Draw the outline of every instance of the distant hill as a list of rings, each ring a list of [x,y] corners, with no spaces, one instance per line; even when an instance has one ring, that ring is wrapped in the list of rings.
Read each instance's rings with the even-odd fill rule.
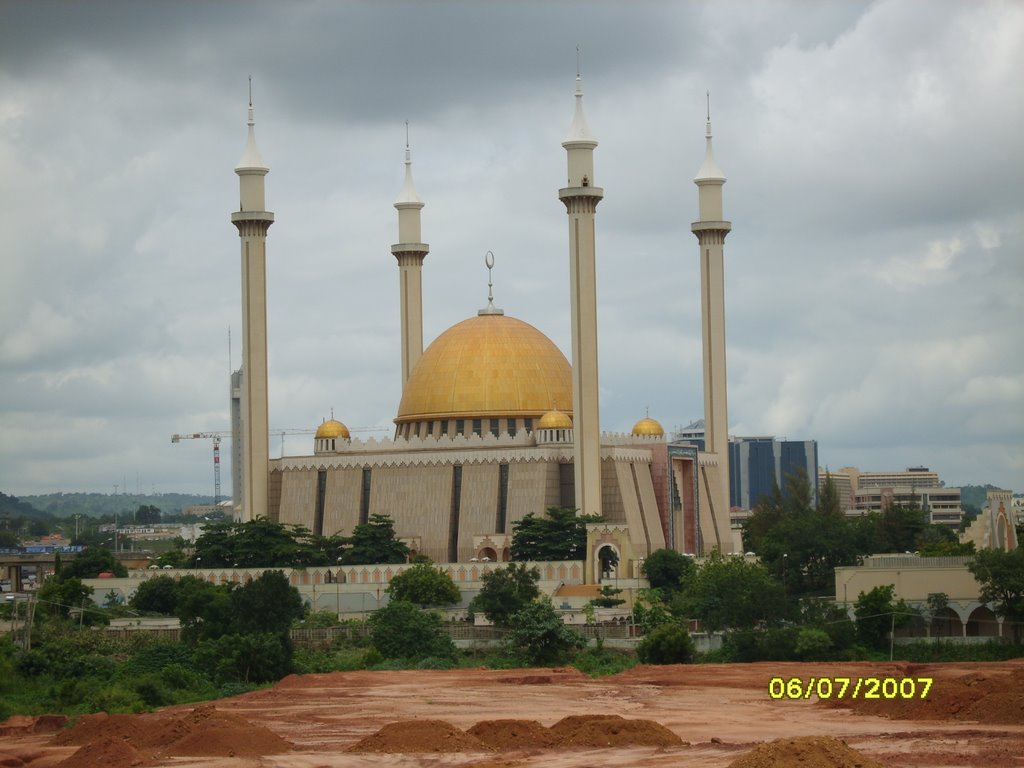
[[[58,517],[64,518],[76,514],[98,517],[103,515],[124,514],[133,514],[141,505],[152,505],[165,514],[177,514],[190,506],[213,503],[213,496],[171,493],[159,494],[124,494],[76,493],[55,493],[22,497],[21,502]]]
[[[33,505],[24,499],[20,499],[0,492],[0,518],[12,518],[43,519],[50,518],[51,515]]]

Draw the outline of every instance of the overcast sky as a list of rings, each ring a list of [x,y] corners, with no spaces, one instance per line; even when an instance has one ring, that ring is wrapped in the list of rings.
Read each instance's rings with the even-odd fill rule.
[[[396,210],[408,119],[425,240],[432,247],[423,271],[425,342],[487,304],[486,250],[495,252],[494,303],[542,330],[571,358],[566,213],[556,194],[567,173],[563,140],[572,118],[577,45],[581,46],[586,116],[597,139],[595,182],[606,190],[597,214],[601,416],[605,431],[628,431],[647,409],[669,429],[703,416],[694,176],[704,154],[705,92],[710,89],[716,160],[726,173],[725,208],[733,227],[725,248],[730,433],[818,440],[821,465],[880,470],[929,465],[950,485],[989,483],[1024,491],[1024,2],[287,2],[2,2],[0,10],[0,490],[17,495],[60,491],[213,492],[209,441],[170,442],[171,433],[229,429],[228,374],[240,364],[240,276],[235,165],[245,147],[248,76],[252,75],[258,145],[268,165],[267,204],[277,217],[267,239],[271,427],[311,430],[332,412],[351,427],[392,426],[400,395]],[[287,435],[285,453],[311,453],[312,435]],[[225,449],[224,491],[231,489]]]

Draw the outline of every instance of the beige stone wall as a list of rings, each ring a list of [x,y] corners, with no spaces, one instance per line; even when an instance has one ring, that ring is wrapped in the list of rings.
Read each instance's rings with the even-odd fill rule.
[[[458,548],[458,561],[467,561],[475,555],[473,537],[495,532],[499,500],[499,464],[495,463],[482,464],[464,465],[462,471],[462,488],[460,512]],[[510,486],[511,484],[511,465],[510,467]]]
[[[508,510],[505,533],[512,533],[511,525],[529,513],[542,516],[548,506],[556,506],[558,502],[558,462],[517,462],[510,464],[509,471]]]
[[[966,558],[913,558],[921,564],[895,564],[891,567],[844,567],[835,569],[836,602],[853,604],[861,593],[880,586],[893,585],[895,596],[912,603],[924,603],[932,593],[945,593],[950,601],[966,603],[980,600],[980,586],[965,564],[931,565],[928,561],[966,561]]]
[[[324,508],[323,535],[328,536],[338,534],[349,536],[359,521],[362,475],[362,469],[351,468],[347,469],[328,470]]]
[[[621,512],[618,518],[611,518],[606,513],[605,520],[609,523],[625,523],[630,529],[635,540],[639,542],[645,538],[640,509],[638,496],[633,478],[631,463],[622,461],[609,462],[615,473],[614,477],[619,490],[620,506]],[[641,554],[648,554],[642,551],[641,546]]]
[[[633,549],[638,557],[645,557],[655,550],[665,547],[665,540],[649,465],[643,462],[625,461],[617,461],[613,463],[622,502],[624,521],[628,527]],[[609,520],[609,523],[621,522]]]
[[[452,465],[442,466],[389,467],[373,467],[369,513],[387,515],[394,519],[396,535],[400,537],[421,537],[422,552],[436,562],[448,561],[448,539],[450,524],[452,481]]]
[[[620,463],[610,459],[604,459],[602,463],[602,512],[604,520],[610,523],[622,523],[627,522],[628,518],[624,504],[625,504],[624,496],[628,494],[634,495],[630,485],[624,486],[618,472]]]
[[[279,522],[283,524],[300,524],[307,527],[312,528],[315,511],[317,476],[317,470],[311,469],[284,473],[281,482],[281,500],[279,516]]]
[[[660,549],[665,548],[666,544],[661,515],[657,497],[652,469],[652,465],[641,463],[634,463],[638,486],[640,491],[640,509],[645,525],[648,553]],[[638,548],[638,537],[634,535],[634,542]]]

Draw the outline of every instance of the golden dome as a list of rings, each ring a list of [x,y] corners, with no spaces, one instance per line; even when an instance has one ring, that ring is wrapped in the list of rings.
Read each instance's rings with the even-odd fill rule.
[[[571,417],[567,414],[557,409],[546,413],[541,418],[537,425],[537,429],[572,429],[572,424]]]
[[[555,407],[572,403],[571,368],[565,356],[544,334],[525,322],[505,315],[485,314],[472,317],[453,326],[442,334],[426,349],[413,369],[406,384],[395,422],[399,424],[437,419],[538,417]]]
[[[341,437],[345,439],[350,439],[350,434],[348,429],[343,423],[332,418],[332,419],[323,422],[318,428],[315,435],[315,439],[330,438],[334,438]]]
[[[632,429],[632,435],[637,436],[655,436],[662,437],[665,433],[660,423],[654,419],[646,417],[636,422]]]

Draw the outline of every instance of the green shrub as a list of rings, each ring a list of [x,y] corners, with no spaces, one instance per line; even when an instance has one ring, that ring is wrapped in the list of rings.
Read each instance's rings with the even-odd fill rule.
[[[37,677],[47,674],[50,670],[51,663],[47,654],[37,648],[21,653],[17,658],[15,664],[17,671],[22,675],[28,677]]]
[[[191,649],[187,645],[178,642],[158,641],[137,650],[130,657],[118,670],[118,678],[127,678],[149,674],[159,674],[167,667],[172,665],[191,666],[193,662]]]
[[[679,664],[692,663],[696,655],[695,646],[685,627],[675,622],[658,626],[643,638],[637,648],[637,657],[642,663],[651,664]]]
[[[758,659],[766,661],[799,661],[799,655],[796,649],[800,628],[792,626],[773,627],[754,633],[756,644]]]
[[[820,628],[806,627],[799,630],[796,639],[795,650],[800,659],[806,661],[821,661],[829,659],[832,646],[832,640],[828,633]]]
[[[635,655],[627,652],[602,648],[589,648],[578,653],[571,664],[584,673],[592,677],[605,676],[619,673],[636,665],[638,660]]]
[[[159,674],[159,678],[163,685],[177,692],[180,699],[182,695],[187,696],[191,695],[200,697],[205,696],[213,697],[216,690],[209,678],[189,666],[182,664],[168,664],[162,668]]]
[[[422,610],[405,601],[391,601],[384,607],[376,611],[370,618],[373,645],[387,659],[420,659],[429,657],[456,659],[456,649],[450,637],[442,631],[442,617],[436,612]]]
[[[564,624],[561,615],[555,611],[549,599],[545,598],[532,603],[506,619],[509,632],[501,642],[507,652],[529,665],[555,665],[565,663],[574,652],[585,647],[585,640],[578,632]]]
[[[92,693],[85,702],[88,712],[127,713],[135,713],[143,711],[146,707],[138,695],[133,691],[125,688],[118,684],[111,686],[102,686]]]
[[[134,680],[131,684],[131,688],[147,708],[155,708],[174,703],[174,696],[167,691],[161,679],[155,675],[151,675]]]
[[[235,696],[250,692],[256,688],[256,686],[243,682],[234,681],[224,683],[217,689],[217,698],[226,698]]]
[[[448,657],[427,657],[422,659],[416,664],[415,668],[423,670],[445,670],[454,668],[456,665],[454,658]]]

